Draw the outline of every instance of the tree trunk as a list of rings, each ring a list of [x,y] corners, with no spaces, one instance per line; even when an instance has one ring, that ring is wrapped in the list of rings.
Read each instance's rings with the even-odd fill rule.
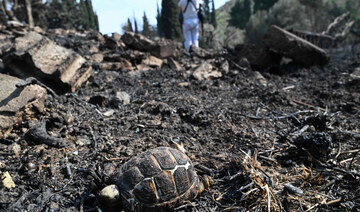
[[[6,21],[7,22],[5,9],[4,9],[2,1],[0,0],[0,24],[6,25]]]
[[[28,23],[30,28],[34,27],[34,22],[32,14],[31,0],[25,0],[25,4],[27,13]]]
[[[9,18],[9,19],[14,21],[18,21],[18,19],[16,18],[11,10],[8,10],[7,5],[7,0],[3,0],[2,3],[3,8],[6,14]]]

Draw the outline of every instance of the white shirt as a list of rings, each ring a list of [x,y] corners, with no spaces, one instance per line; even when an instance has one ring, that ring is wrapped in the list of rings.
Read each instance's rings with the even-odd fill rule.
[[[180,0],[180,3],[179,1],[178,6],[182,8],[184,20],[187,19],[198,18],[197,11],[196,9],[199,9],[199,5],[204,3],[201,1],[203,0],[191,0],[193,3],[190,2],[188,5],[186,10],[184,14],[184,11],[188,2],[188,0]],[[196,7],[195,9],[194,5],[195,3]]]

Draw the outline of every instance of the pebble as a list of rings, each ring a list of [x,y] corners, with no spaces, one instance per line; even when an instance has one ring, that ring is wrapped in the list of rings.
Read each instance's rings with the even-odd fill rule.
[[[1,180],[2,178],[2,182],[4,186],[4,187],[9,188],[15,188],[16,186],[10,174],[8,173],[10,172],[6,172],[2,175]]]

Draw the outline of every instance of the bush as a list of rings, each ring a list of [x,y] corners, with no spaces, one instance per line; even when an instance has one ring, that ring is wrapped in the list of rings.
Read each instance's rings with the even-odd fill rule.
[[[246,29],[246,42],[256,44],[261,44],[264,36],[269,26],[267,22],[268,22],[268,12],[263,10],[257,12],[252,16],[247,24]]]
[[[298,0],[279,0],[268,12],[264,11],[259,11],[254,14],[250,19],[246,27],[246,41],[250,43],[260,44],[268,28],[272,25],[276,25],[285,29],[289,29],[310,30],[310,20],[307,18],[305,6],[301,5]]]
[[[245,38],[244,31],[236,27],[230,26],[226,28],[224,35],[223,46],[225,46],[229,48],[233,48],[238,44],[244,43]]]

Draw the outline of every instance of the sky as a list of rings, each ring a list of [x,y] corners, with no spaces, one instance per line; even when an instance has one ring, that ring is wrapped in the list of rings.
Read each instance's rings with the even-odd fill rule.
[[[139,29],[142,29],[142,18],[145,10],[148,19],[151,25],[156,25],[157,5],[158,3],[161,8],[161,0],[92,0],[93,7],[97,14],[99,19],[100,31],[103,34],[110,34],[114,32],[122,33],[121,26],[127,23],[127,19],[135,17],[137,21]],[[219,8],[229,0],[214,0],[215,8]]]

